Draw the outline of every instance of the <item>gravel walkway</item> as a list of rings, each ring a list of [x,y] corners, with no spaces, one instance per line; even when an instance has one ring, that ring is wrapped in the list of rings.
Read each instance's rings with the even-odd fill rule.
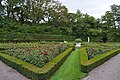
[[[15,70],[5,64],[1,61],[0,62],[0,80],[31,80],[29,79],[28,79]]]
[[[100,66],[94,69],[90,72],[89,71],[89,75],[85,78],[82,80],[120,80],[120,54],[117,55],[106,62]],[[0,62],[0,80],[31,80],[25,77],[15,70],[5,64],[1,61]]]
[[[117,55],[106,62],[100,66],[94,69],[90,72],[89,71],[89,75],[85,78],[82,80],[120,80],[120,54]]]

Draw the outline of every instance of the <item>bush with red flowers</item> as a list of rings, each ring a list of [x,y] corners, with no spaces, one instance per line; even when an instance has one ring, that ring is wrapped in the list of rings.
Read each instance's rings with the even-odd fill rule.
[[[32,47],[28,48],[30,47],[22,48],[20,48],[8,49],[5,53],[9,55],[17,58],[32,64],[36,66],[41,67],[45,64],[47,63],[52,59],[64,51],[68,48],[67,44],[61,43],[49,43],[51,44],[46,44],[42,45],[44,44],[40,45],[37,45],[31,48]]]

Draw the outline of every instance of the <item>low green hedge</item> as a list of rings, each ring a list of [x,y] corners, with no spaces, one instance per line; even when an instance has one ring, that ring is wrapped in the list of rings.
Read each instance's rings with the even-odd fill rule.
[[[9,41],[14,42],[24,42],[29,41],[27,42],[34,41],[43,41],[41,40],[50,41],[65,41],[63,40],[70,41],[74,41],[75,37],[75,36],[60,35],[44,34],[39,34],[25,33],[9,33],[11,32],[4,33],[0,32],[0,42],[11,42]]]
[[[88,58],[85,48],[81,48],[80,50],[81,54],[81,70],[84,72],[88,72],[95,68],[96,67],[102,64],[106,61],[110,59],[112,57],[116,55],[120,52],[120,48],[115,50],[112,50],[108,52],[95,57],[96,58],[93,58],[89,60],[88,59]]]
[[[65,40],[63,39],[44,39],[36,40],[38,39],[35,39],[31,40],[0,40],[0,43],[9,42],[19,43],[22,42],[39,42],[44,41],[48,41],[53,42],[51,41],[59,42],[63,42]]]
[[[19,72],[27,77],[32,79],[33,80],[47,80],[50,76],[52,74],[59,68],[64,61],[69,55],[72,51],[73,49],[73,47],[71,47],[56,57],[41,68],[40,68],[28,63],[21,60],[5,54],[1,53],[0,54],[0,60],[1,60],[5,63],[19,71]]]

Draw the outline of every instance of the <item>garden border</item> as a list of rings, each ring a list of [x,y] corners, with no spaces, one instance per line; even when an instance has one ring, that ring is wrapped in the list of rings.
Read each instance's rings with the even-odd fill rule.
[[[119,53],[120,52],[120,48],[113,50],[110,51],[95,57],[96,58],[93,58],[89,60],[88,61],[88,56],[86,52],[85,47],[84,48],[80,48],[81,58],[81,71],[84,72],[88,73],[90,71],[96,67],[102,64],[106,61],[108,60]]]
[[[61,66],[59,65],[63,65],[62,64],[65,60],[70,54],[73,50],[75,48],[71,47],[69,48],[65,51],[56,57],[41,68],[40,68],[28,63],[14,57],[1,53],[0,54],[0,60],[1,60],[8,65],[14,68],[19,72],[25,76],[32,79],[33,80],[47,80],[50,76],[51,75]]]

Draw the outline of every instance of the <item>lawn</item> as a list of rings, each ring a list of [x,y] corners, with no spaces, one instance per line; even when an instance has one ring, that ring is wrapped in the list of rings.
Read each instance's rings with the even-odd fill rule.
[[[75,50],[77,51],[73,51],[71,54],[66,60],[56,73],[49,79],[52,80],[79,80],[86,76],[88,74],[81,72],[80,63],[80,54],[79,50]]]

